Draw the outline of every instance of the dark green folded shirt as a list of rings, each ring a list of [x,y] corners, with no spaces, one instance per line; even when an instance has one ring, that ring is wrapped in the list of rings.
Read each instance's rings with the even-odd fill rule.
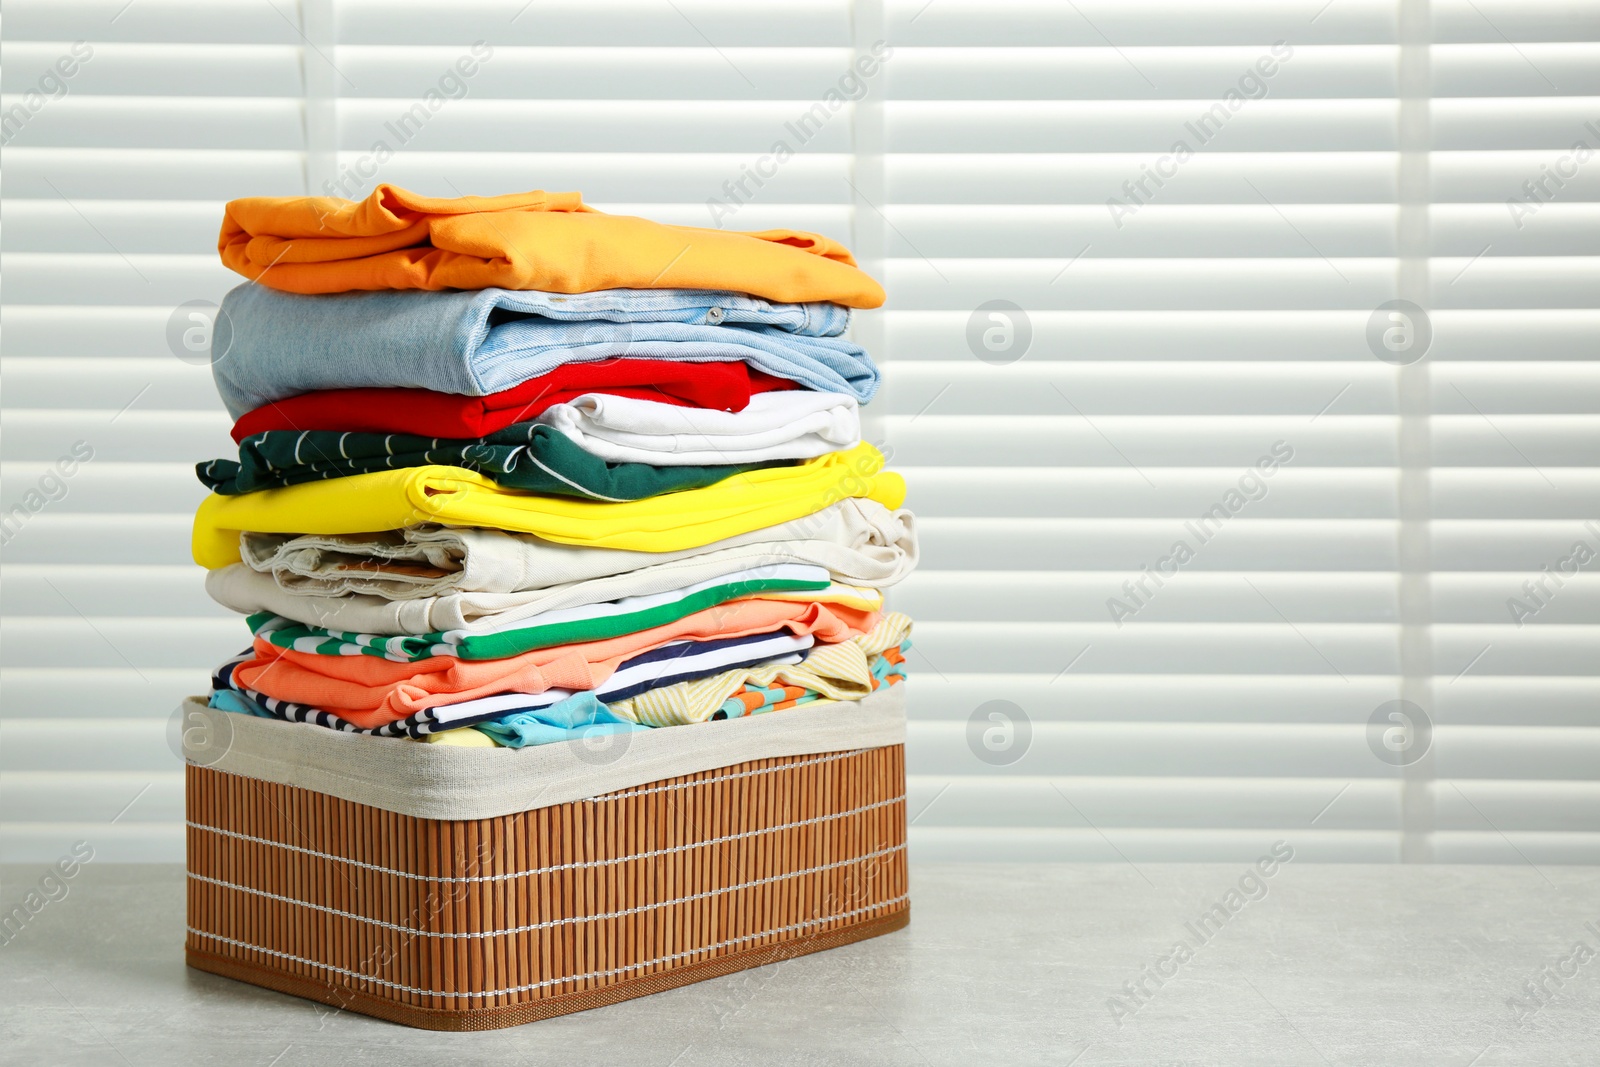
[[[199,480],[218,494],[231,495],[394,468],[441,465],[461,467],[482,474],[509,488],[614,502],[637,500],[677,491],[705,487],[742,472],[788,464],[784,461],[739,465],[659,467],[640,463],[612,463],[587,452],[553,427],[525,421],[479,439],[442,439],[409,435],[324,431],[267,431],[245,438],[240,444],[238,461],[219,459],[196,465]]]

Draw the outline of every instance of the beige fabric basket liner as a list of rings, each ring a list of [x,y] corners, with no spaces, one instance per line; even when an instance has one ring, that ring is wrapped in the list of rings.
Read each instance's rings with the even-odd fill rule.
[[[904,682],[883,688],[859,701],[798,708],[747,717],[516,749],[459,747],[341,732],[316,725],[245,716],[209,708],[201,697],[188,698],[183,707],[183,751],[188,762],[223,772],[306,789],[417,818],[460,820],[485,819],[553,806],[671,778],[760,759],[875,748],[904,743],[906,722]]]

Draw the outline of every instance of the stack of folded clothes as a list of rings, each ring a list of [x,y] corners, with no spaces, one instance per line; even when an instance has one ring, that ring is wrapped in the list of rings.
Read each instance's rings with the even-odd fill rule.
[[[571,193],[434,200],[382,185],[364,201],[253,198],[229,203],[219,245],[224,263],[252,280],[227,295],[213,337],[213,376],[234,423],[238,456],[197,465],[212,494],[197,511],[192,549],[215,600],[248,616],[253,645],[215,670],[211,706],[228,711],[437,743],[518,747],[851,701],[903,680],[911,620],[883,609],[883,592],[914,568],[918,550],[902,481],[860,435],[859,407],[875,394],[879,373],[863,349],[843,337],[851,308],[881,305],[883,292],[836,242],[787,229],[747,234],[686,228],[596,212]]]

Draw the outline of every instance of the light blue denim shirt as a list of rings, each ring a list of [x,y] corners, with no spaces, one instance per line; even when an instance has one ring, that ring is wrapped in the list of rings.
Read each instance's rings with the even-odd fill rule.
[[[698,362],[738,360],[817,390],[849,393],[865,404],[877,390],[879,371],[860,346],[841,337],[849,322],[849,309],[830,303],[778,304],[733,292],[617,289],[570,295],[496,289],[472,291],[388,291],[317,295],[290,294],[247,282],[226,295],[213,332],[213,372],[221,398],[234,418],[274,400],[317,390],[362,387],[412,387],[477,397],[508,389],[567,363],[626,357]]]

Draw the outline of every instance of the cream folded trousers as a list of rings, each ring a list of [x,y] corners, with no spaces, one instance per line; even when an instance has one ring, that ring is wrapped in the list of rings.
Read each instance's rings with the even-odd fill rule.
[[[364,633],[423,633],[455,629],[484,632],[543,612],[670,590],[737,571],[790,562],[823,565],[836,582],[882,589],[898,582],[913,570],[919,557],[912,512],[888,509],[873,501],[851,497],[815,514],[694,549],[662,554],[552,544],[530,536],[492,530],[425,525],[378,535],[304,535],[294,538],[246,533],[242,540],[243,562],[208,572],[207,592],[222,605],[243,613],[267,611],[312,625]]]

